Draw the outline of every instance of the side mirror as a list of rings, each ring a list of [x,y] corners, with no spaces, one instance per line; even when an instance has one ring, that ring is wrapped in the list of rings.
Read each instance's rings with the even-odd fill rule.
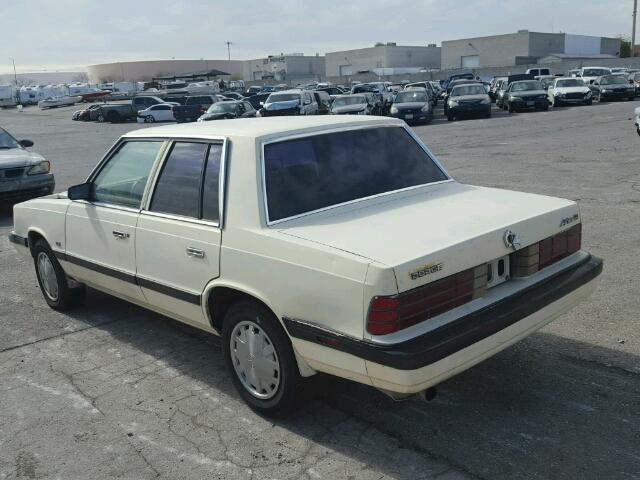
[[[34,142],[30,140],[26,139],[24,139],[17,142],[23,147],[32,147],[34,144]]]
[[[264,106],[264,102],[262,101],[258,103],[260,104],[259,105],[263,107]]]
[[[67,195],[70,200],[91,200],[92,194],[92,183],[84,183],[77,185],[73,186],[68,189]]]

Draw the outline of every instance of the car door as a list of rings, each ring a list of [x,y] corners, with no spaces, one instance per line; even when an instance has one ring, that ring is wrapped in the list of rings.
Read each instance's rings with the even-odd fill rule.
[[[173,120],[172,109],[170,105],[161,104],[154,107],[156,114],[156,121],[169,121]]]
[[[223,157],[225,149],[223,140],[216,142],[177,140],[171,144],[162,165],[158,170],[157,179],[145,207],[142,211],[136,229],[136,249],[137,280],[146,299],[153,308],[168,315],[197,326],[208,325],[201,303],[201,297],[207,283],[219,276],[219,259],[221,240],[221,204],[224,166]]]
[[[136,235],[135,230],[143,197],[146,193],[148,180],[165,142],[161,140],[127,140],[118,144],[90,177],[89,181],[93,193],[90,201],[76,199],[70,203],[66,216],[66,242],[65,259],[69,264],[71,275],[80,281],[133,301],[144,302],[144,297],[136,282],[135,247]]]

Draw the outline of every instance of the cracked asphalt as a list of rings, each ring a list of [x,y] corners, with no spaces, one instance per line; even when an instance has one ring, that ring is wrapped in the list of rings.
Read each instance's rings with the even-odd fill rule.
[[[7,239],[12,223],[10,208],[0,210],[0,479],[344,479],[640,479],[640,332],[638,328],[640,272],[640,140],[629,117],[640,102],[624,102],[512,115],[495,111],[494,118],[450,123],[441,120],[415,129],[454,177],[462,182],[566,197],[580,201],[584,224],[584,247],[606,260],[601,287],[593,297],[536,334],[440,386],[437,398],[428,404],[414,399],[396,403],[371,388],[327,376],[317,376],[307,382],[301,408],[285,420],[272,421],[255,415],[239,398],[224,367],[218,338],[92,290],[85,306],[67,315],[51,311],[42,299],[31,263],[17,256]],[[83,180],[102,154],[121,134],[139,126],[71,122],[71,108],[43,111],[28,107],[24,113],[0,109],[0,125],[19,137],[35,140],[34,149],[52,162],[59,191]]]

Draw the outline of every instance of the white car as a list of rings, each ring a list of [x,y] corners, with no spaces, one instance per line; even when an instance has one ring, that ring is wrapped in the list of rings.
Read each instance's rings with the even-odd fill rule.
[[[82,300],[85,284],[223,337],[224,357],[239,393],[252,408],[267,414],[286,414],[294,401],[301,379],[321,371],[376,387],[396,398],[421,392],[491,356],[536,331],[594,291],[603,262],[581,249],[581,216],[576,202],[552,197],[461,184],[455,181],[402,120],[361,116],[312,116],[303,118],[242,119],[143,129],[127,133],[110,149],[85,182],[65,192],[14,206],[14,229],[10,237],[17,250],[33,261],[44,298],[53,309],[67,310]]]
[[[146,123],[163,122],[176,121],[173,112],[173,104],[161,103],[159,104],[153,105],[143,110],[138,111],[137,118],[137,123]]]
[[[574,104],[578,103],[587,105],[591,105],[593,100],[593,95],[591,89],[586,85],[582,79],[578,78],[569,78],[563,77],[561,78],[556,78],[547,90],[549,101],[554,107],[564,104]]]
[[[578,70],[575,74],[576,77],[582,78],[586,85],[590,84],[596,79],[601,76],[611,75],[611,69],[604,67],[599,67],[583,67]]]

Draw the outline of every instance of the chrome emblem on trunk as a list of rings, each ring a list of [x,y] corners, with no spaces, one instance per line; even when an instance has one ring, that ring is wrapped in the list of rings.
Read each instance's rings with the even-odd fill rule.
[[[510,248],[514,251],[521,247],[521,241],[518,235],[510,230],[506,230],[503,236],[503,240],[506,247]]]

